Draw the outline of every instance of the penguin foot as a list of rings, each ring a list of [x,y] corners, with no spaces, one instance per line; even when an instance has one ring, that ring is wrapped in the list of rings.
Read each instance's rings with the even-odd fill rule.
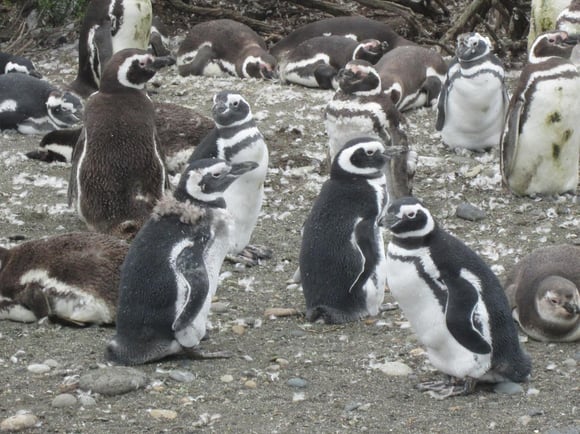
[[[248,245],[239,253],[235,255],[227,255],[226,258],[229,262],[236,263],[240,263],[251,267],[259,264],[260,260],[264,259],[268,259],[272,257],[273,251],[265,246]]]
[[[189,358],[195,360],[203,360],[214,359],[229,358],[233,357],[233,353],[227,350],[210,352],[201,350],[199,347],[194,347],[190,348],[184,348],[184,354]]]
[[[41,161],[48,163],[57,162],[65,162],[67,161],[65,157],[50,150],[39,149],[37,150],[31,151],[25,154],[29,159],[33,159]]]
[[[468,395],[474,392],[476,383],[476,380],[469,378],[465,380],[458,380],[460,379],[450,377],[447,381],[433,381],[421,383],[415,386],[419,390],[428,393],[430,397],[440,400],[455,396],[463,396]]]

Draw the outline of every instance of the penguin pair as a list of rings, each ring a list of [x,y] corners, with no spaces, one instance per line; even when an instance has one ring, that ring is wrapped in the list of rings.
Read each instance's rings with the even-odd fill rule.
[[[374,39],[370,39],[359,42],[354,39],[343,36],[322,36],[309,39],[297,45],[293,50],[289,51],[279,63],[279,74],[283,82],[299,84],[308,87],[327,89],[337,88],[336,77],[339,70],[345,66],[348,61],[358,59],[367,61],[372,64],[376,63],[388,48],[387,44]]]
[[[30,59],[20,56],[4,52],[0,52],[0,74],[6,74],[14,72],[22,73],[27,74],[33,77],[38,78],[42,78],[42,76],[36,69],[33,63]]]
[[[195,75],[214,76],[229,75],[244,78],[259,78],[270,79],[275,78],[276,60],[268,51],[264,40],[247,25],[228,19],[220,19],[201,23],[192,27],[178,49],[177,56],[178,71],[181,76]]]
[[[257,164],[257,168],[245,174],[224,192],[224,197],[229,211],[233,217],[235,226],[231,251],[235,255],[228,258],[248,265],[256,265],[260,259],[268,258],[272,254],[266,247],[249,245],[251,236],[256,225],[261,208],[264,194],[264,184],[269,162],[268,148],[254,120],[249,103],[239,94],[231,91],[221,91],[214,96],[213,101],[212,114],[215,124],[214,128],[197,146],[191,155],[189,163],[199,159],[210,158],[218,158],[223,159],[232,164],[240,163],[246,161],[252,161]]]
[[[505,281],[505,290],[512,308],[512,315],[525,333],[534,339],[547,342],[572,342],[580,340],[580,245],[556,245],[540,248],[535,250],[523,258],[513,267]]]
[[[511,317],[509,304],[500,282],[491,270],[478,255],[462,242],[441,228],[426,207],[413,197],[396,199],[388,208],[384,220],[385,225],[393,234],[387,248],[387,285],[411,325],[421,344],[425,346],[432,365],[442,372],[459,380],[465,380],[464,384],[429,383],[420,385],[421,389],[431,391],[441,398],[471,392],[477,381],[490,382],[522,382],[527,380],[531,371],[531,361],[520,347],[516,326]]]
[[[103,324],[112,324],[115,319],[120,269],[128,249],[127,243],[114,237],[102,234],[81,232],[54,236],[47,238],[25,242],[9,249],[0,247],[0,319],[6,319],[22,322],[31,322],[46,317],[56,321],[74,325]]]
[[[528,57],[529,63],[523,68],[515,91],[510,101],[506,123],[500,145],[501,155],[500,166],[504,184],[515,194],[521,196],[556,195],[575,192],[577,188],[580,152],[580,130],[577,122],[580,117],[580,106],[577,99],[580,94],[580,74],[569,58],[576,44],[576,40],[560,30],[539,35],[532,45]]]
[[[491,52],[491,43],[488,38],[474,32],[458,35],[455,56],[452,60],[441,91],[437,105],[437,114],[436,129],[441,132],[441,137],[444,143],[451,148],[464,148],[474,151],[485,151],[498,146],[502,135],[509,101],[505,80],[505,73],[502,62]]]
[[[106,359],[119,364],[134,365],[151,362],[176,354],[184,353],[189,356],[219,357],[227,354],[201,353],[197,347],[206,334],[206,325],[212,298],[216,292],[220,268],[227,252],[234,227],[223,194],[234,181],[258,166],[255,162],[247,162],[231,165],[222,159],[203,159],[192,161],[183,174],[173,196],[168,194],[157,204],[151,217],[139,232],[132,243],[123,265],[120,280],[120,292],[115,335],[108,344],[105,355]]]
[[[46,81],[27,74],[18,73],[0,74],[0,130],[14,129],[23,134],[43,134],[48,132],[72,127],[79,123],[82,116],[83,106],[79,97],[73,93],[61,90]]]
[[[85,221],[89,229],[125,237],[132,236],[147,218],[155,202],[162,197],[167,180],[164,158],[159,143],[155,126],[154,106],[144,91],[145,83],[153,77],[159,69],[174,63],[171,57],[156,57],[142,50],[126,49],[114,54],[104,69],[99,91],[90,96],[86,105],[83,129],[73,151],[72,166],[68,195],[70,205],[75,207],[80,218]]]

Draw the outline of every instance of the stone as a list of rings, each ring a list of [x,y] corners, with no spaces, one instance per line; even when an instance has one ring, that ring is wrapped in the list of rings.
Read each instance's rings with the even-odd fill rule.
[[[96,405],[96,399],[91,396],[83,394],[81,394],[78,399],[79,403],[82,407],[92,407]]]
[[[303,379],[298,377],[293,377],[295,378],[291,378],[287,381],[287,385],[291,387],[298,388],[304,388],[308,386],[308,382],[307,381]]]
[[[55,408],[59,408],[72,407],[77,405],[77,400],[75,396],[71,394],[67,393],[63,393],[58,395],[52,400],[51,406]]]
[[[91,372],[80,377],[79,384],[79,389],[109,396],[119,395],[145,387],[148,382],[147,377],[145,373],[134,368],[117,366],[115,367],[108,367]]]
[[[479,221],[485,219],[487,215],[484,211],[473,205],[469,203],[466,202],[459,204],[456,210],[456,216],[463,219],[470,221]]]
[[[246,329],[243,325],[235,324],[237,325],[233,325],[232,328],[231,327],[233,333],[240,336],[246,333]]]
[[[171,370],[169,373],[169,377],[178,382],[187,383],[193,382],[195,378],[194,374],[190,372],[181,370]]]
[[[406,376],[412,374],[413,370],[407,365],[401,362],[394,361],[396,362],[372,363],[371,366],[372,369],[377,369],[389,376]]]
[[[244,383],[244,387],[250,389],[255,389],[257,388],[257,384],[256,381],[252,380],[248,380]]]
[[[502,394],[512,395],[519,394],[523,393],[524,391],[523,387],[517,383],[507,381],[505,382],[497,383],[494,388],[494,392]]]
[[[220,380],[225,383],[229,383],[233,382],[234,379],[232,375],[228,374],[226,374],[222,376],[221,375]]]
[[[177,418],[177,412],[173,410],[161,409],[152,409],[148,411],[150,412],[149,413],[152,418],[160,420],[158,419],[172,420]]]
[[[27,368],[28,371],[35,374],[41,374],[49,372],[51,369],[51,367],[45,364],[30,364]]]
[[[36,426],[39,422],[38,418],[34,415],[30,413],[20,413],[9,417],[0,422],[0,431],[5,432],[16,432],[24,430]]]
[[[294,308],[269,308],[264,311],[264,316],[270,318],[272,318],[294,316],[298,315],[299,312]]]
[[[228,311],[228,308],[229,304],[224,302],[215,302],[211,304],[211,312],[219,314],[220,313],[224,313]]]

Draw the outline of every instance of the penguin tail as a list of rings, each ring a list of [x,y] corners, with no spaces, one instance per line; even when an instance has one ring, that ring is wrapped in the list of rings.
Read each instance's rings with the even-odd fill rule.
[[[321,322],[327,324],[338,324],[356,321],[366,316],[366,315],[360,312],[350,312],[341,310],[328,306],[323,305],[321,306],[317,306],[307,309],[306,318],[309,322]]]

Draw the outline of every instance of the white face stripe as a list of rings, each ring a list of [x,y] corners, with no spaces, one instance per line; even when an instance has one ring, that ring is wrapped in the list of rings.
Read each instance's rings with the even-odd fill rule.
[[[400,220],[405,216],[409,216],[415,214],[420,210],[424,212],[427,216],[427,221],[426,225],[422,228],[417,230],[406,232],[401,234],[397,234],[393,233],[393,235],[399,238],[422,237],[427,235],[434,229],[435,225],[434,219],[428,210],[420,204],[412,204],[408,205],[402,205],[399,211],[396,215]]]
[[[125,59],[119,68],[117,75],[118,80],[123,86],[138,89],[144,89],[145,83],[136,84],[129,81],[127,77],[133,61],[138,60],[139,62],[152,60],[152,56],[148,54],[135,54]]]
[[[249,56],[245,58],[245,59],[242,66],[242,74],[244,78],[253,78],[247,72],[247,68],[250,63],[257,63],[261,65],[266,65],[266,64],[261,57],[253,56]]]
[[[16,72],[28,73],[29,72],[27,67],[26,66],[15,63],[8,61],[5,67],[5,73]]]
[[[238,103],[242,102],[249,106],[248,102],[239,94],[232,93],[227,95],[226,104],[228,107],[234,104],[234,103]],[[252,120],[252,113],[250,108],[246,117],[240,120],[233,123],[227,125],[228,127],[232,127],[244,124]],[[221,126],[225,126],[216,121],[216,125]],[[214,98],[214,105],[216,102],[216,95]]]
[[[538,57],[534,54],[537,46],[539,44],[543,41],[550,38],[550,37],[554,37],[560,35],[564,37],[568,36],[561,34],[564,32],[552,32],[544,34],[540,37],[536,38],[529,50],[528,59],[529,63],[538,63],[543,61],[552,57],[559,57],[557,56],[546,56]]]
[[[210,42],[204,42],[198,46],[197,49],[187,52],[186,52],[182,54],[177,57],[176,62],[177,66],[182,66],[186,64],[190,63],[194,60],[197,55],[198,51],[202,48],[208,47],[212,47],[212,43]]]
[[[222,197],[223,197],[223,192],[206,193],[201,190],[200,184],[202,181],[204,176],[209,173],[214,173],[218,171],[226,171],[228,165],[224,162],[220,162],[209,167],[191,170],[187,173],[188,178],[186,182],[186,191],[190,196],[203,202],[212,202]]]
[[[354,152],[362,148],[366,151],[373,151],[382,153],[386,151],[384,147],[379,141],[369,141],[367,142],[361,142],[356,145],[343,150],[338,156],[339,166],[348,173],[363,175],[371,175],[377,173],[378,169],[370,167],[365,168],[357,167],[350,162]]]
[[[381,93],[381,80],[376,70],[373,66],[361,65],[356,65],[349,64],[344,68],[354,72],[361,71],[368,75],[373,75],[377,77],[378,81],[377,87],[373,89],[366,91],[359,91],[353,93],[360,96],[365,96],[376,95]]]

